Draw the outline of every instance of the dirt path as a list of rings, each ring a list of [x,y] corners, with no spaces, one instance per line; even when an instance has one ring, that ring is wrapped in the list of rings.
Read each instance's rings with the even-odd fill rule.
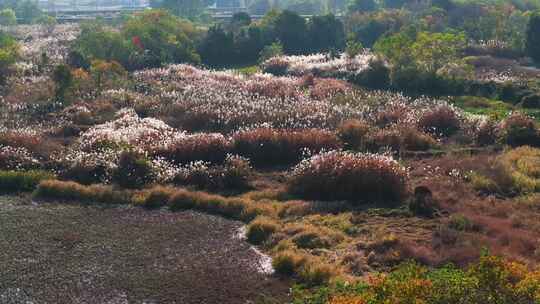
[[[248,244],[234,235],[242,224],[217,217],[190,212],[176,213],[143,210],[136,208],[103,208],[72,205],[31,205],[28,199],[8,197],[0,197],[0,303],[165,303],[199,304],[206,303],[256,303],[270,296],[284,302],[288,288],[288,283],[260,271],[258,265],[260,257]]]

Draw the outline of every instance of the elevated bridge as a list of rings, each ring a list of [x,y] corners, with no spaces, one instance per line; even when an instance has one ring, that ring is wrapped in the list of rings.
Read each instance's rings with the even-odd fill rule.
[[[39,5],[42,10],[49,15],[54,17],[61,22],[100,18],[108,19],[120,16],[124,13],[129,13],[143,10],[149,7],[147,1],[143,0],[40,0]]]

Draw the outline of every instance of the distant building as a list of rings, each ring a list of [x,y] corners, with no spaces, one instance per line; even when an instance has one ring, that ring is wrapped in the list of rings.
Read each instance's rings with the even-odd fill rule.
[[[82,10],[103,9],[122,8],[135,8],[148,7],[149,5],[148,0],[37,0],[38,6],[42,9],[48,11]]]
[[[233,8],[241,7],[240,0],[217,0],[216,3],[216,8],[228,8],[235,7]]]

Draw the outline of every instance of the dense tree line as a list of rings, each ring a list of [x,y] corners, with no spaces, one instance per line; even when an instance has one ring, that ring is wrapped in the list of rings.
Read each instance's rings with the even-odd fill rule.
[[[271,11],[261,22],[255,23],[251,22],[246,14],[236,14],[229,24],[223,25],[219,24],[211,27],[199,47],[199,51],[204,63],[211,65],[224,65],[232,63],[247,63],[257,61],[264,47],[278,41],[286,54],[304,54],[320,52],[327,52],[334,49],[343,49],[345,44],[345,36],[342,23],[332,15],[316,16],[307,21],[294,12],[286,11]]]
[[[72,66],[89,67],[93,60],[117,61],[128,70],[159,66],[166,63],[188,62],[197,64],[201,63],[215,67],[237,64],[254,64],[265,53],[306,54],[324,52],[342,51],[353,46],[358,50],[364,47],[372,48],[394,65],[393,78],[412,85],[419,75],[425,75],[427,79],[434,79],[442,74],[447,74],[454,78],[468,77],[466,65],[458,59],[467,55],[468,49],[476,43],[494,40],[494,51],[510,51],[511,56],[520,56],[526,54],[538,61],[538,40],[540,24],[538,14],[522,11],[513,6],[505,7],[494,6],[488,13],[466,13],[465,8],[473,9],[470,3],[437,0],[428,8],[415,12],[404,9],[381,9],[381,5],[393,7],[407,6],[408,2],[387,1],[372,8],[361,11],[358,3],[345,18],[344,23],[331,14],[311,17],[307,19],[294,12],[286,10],[270,10],[261,21],[253,21],[247,13],[238,13],[228,22],[212,24],[205,29],[201,25],[176,16],[165,10],[150,10],[127,17],[119,32],[95,22],[82,25],[81,35],[73,44],[70,58]],[[471,23],[474,15],[478,24]]]
[[[71,47],[70,62],[73,66],[88,68],[93,60],[117,61],[129,70],[159,66],[165,63],[202,63],[213,66],[220,66],[238,63],[256,63],[265,47],[278,42],[286,54],[304,54],[329,51],[335,49],[343,49],[346,40],[342,23],[332,15],[316,16],[307,21],[295,13],[288,11],[271,11],[261,22],[252,22],[250,16],[244,13],[236,14],[229,23],[212,25],[205,33],[191,22],[173,15],[163,10],[152,10],[136,14],[128,18],[118,31],[96,22],[83,24],[80,36]]]

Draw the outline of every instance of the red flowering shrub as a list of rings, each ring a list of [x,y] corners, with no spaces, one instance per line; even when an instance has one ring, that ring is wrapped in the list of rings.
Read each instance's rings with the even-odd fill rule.
[[[331,151],[316,155],[303,161],[294,168],[289,181],[289,191],[303,198],[319,200],[342,200],[376,202],[402,202],[406,195],[408,175],[407,170],[391,158],[382,155]]]
[[[179,139],[165,147],[158,148],[155,154],[171,160],[179,164],[186,164],[197,161],[201,161],[213,163],[222,163],[225,159],[227,155],[231,150],[231,145],[229,140],[220,134],[194,134],[196,135],[187,136]]]
[[[514,147],[523,145],[536,146],[540,146],[540,139],[539,130],[534,120],[526,115],[519,113],[514,113],[508,117],[502,122],[500,130],[501,139],[504,143]]]
[[[299,161],[306,150],[312,153],[317,153],[323,150],[327,150],[336,149],[341,147],[341,143],[337,136],[333,133],[328,131],[318,129],[298,130],[289,130],[266,128],[260,128],[238,132],[233,137],[234,152],[248,158],[255,164],[259,166],[292,164]]]
[[[427,111],[423,113],[419,119],[418,124],[419,128],[423,130],[437,135],[448,136],[453,134],[460,129],[460,120],[458,115],[454,109],[448,106],[443,105]]]

